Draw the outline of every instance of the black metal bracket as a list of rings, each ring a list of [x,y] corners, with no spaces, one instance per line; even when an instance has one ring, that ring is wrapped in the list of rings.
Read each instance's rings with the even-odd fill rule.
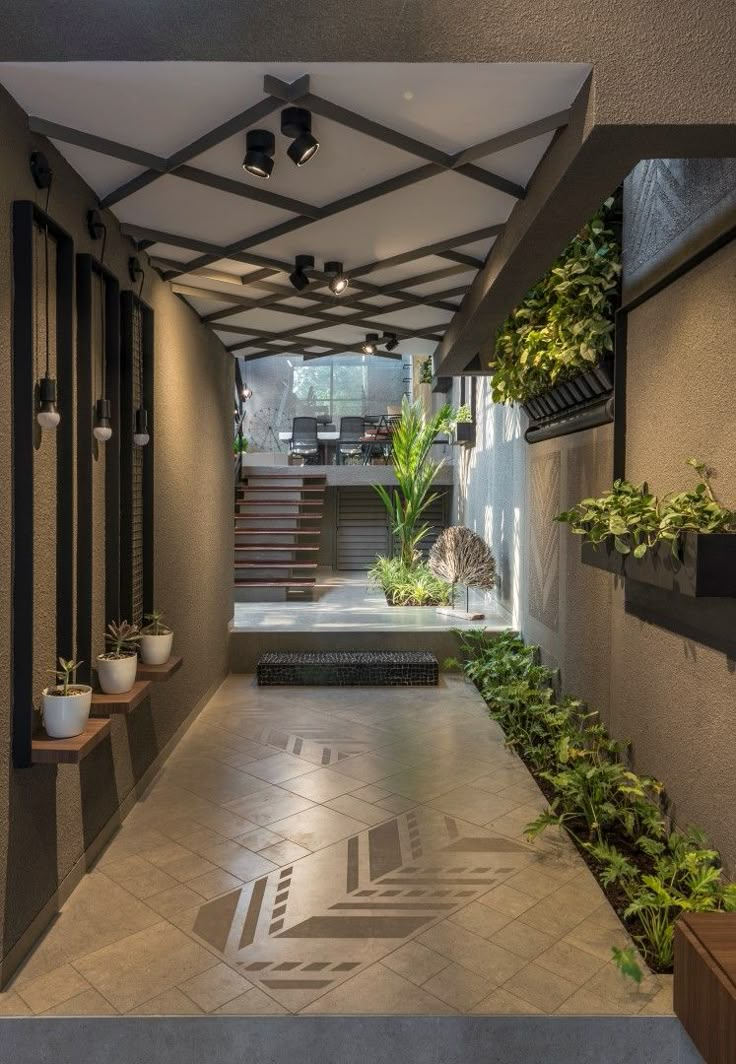
[[[13,533],[12,628],[11,667],[13,765],[18,768],[31,766],[34,686],[34,548],[34,455],[36,446],[34,340],[34,322],[38,280],[34,268],[34,243],[36,227],[46,231],[56,247],[55,300],[56,372],[59,383],[58,408],[61,418],[56,434],[56,654],[74,658],[74,522],[72,485],[74,477],[73,321],[74,247],[71,236],[32,201],[13,202],[12,428],[14,445],[12,461]]]
[[[133,489],[134,447],[133,435],[135,411],[134,400],[135,346],[139,312],[141,316],[142,346],[141,350],[143,387],[142,402],[148,414],[149,443],[142,450],[143,474],[143,527],[142,531],[143,603],[144,612],[150,612],[154,604],[154,457],[155,435],[154,384],[154,311],[132,291],[122,291],[120,298],[121,317],[120,370],[120,584],[119,611],[120,615],[133,621],[134,556],[133,527]],[[131,259],[129,265],[132,271],[132,264],[138,259]],[[138,277],[142,271],[138,264]]]
[[[120,498],[120,300],[118,279],[96,259],[87,254],[78,254],[76,258],[77,332],[77,602],[76,624],[78,656],[84,664],[79,678],[88,683],[92,657],[93,549],[93,472],[95,457],[95,443],[93,435],[93,408],[96,397],[93,392],[93,368],[95,325],[92,312],[94,279],[103,285],[105,334],[103,356],[105,368],[106,396],[111,405],[112,437],[104,444],[105,474],[105,614],[108,621],[119,616]]]

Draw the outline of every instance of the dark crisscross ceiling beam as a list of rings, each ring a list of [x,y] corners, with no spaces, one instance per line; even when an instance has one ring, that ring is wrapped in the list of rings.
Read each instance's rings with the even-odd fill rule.
[[[226,319],[246,311],[273,307],[282,313],[312,320],[314,324],[272,335],[257,333],[252,338],[268,352],[278,338],[308,342],[303,333],[347,325],[381,331],[389,329],[398,336],[440,339],[433,329],[415,330],[401,326],[385,326],[372,320],[374,315],[385,316],[416,306],[435,308],[454,314],[459,306],[447,300],[466,293],[468,286],[422,295],[408,290],[478,268],[483,264],[471,255],[454,249],[500,235],[505,225],[501,223],[349,270],[351,293],[338,304],[324,290],[331,277],[320,270],[309,271],[313,285],[296,295],[310,305],[301,308],[285,305],[296,294],[272,280],[277,273],[290,272],[293,264],[256,253],[255,248],[276,238],[426,180],[444,172],[453,172],[519,200],[526,194],[523,186],[475,164],[479,160],[568,124],[569,110],[560,111],[450,154],[311,92],[310,77],[306,74],[290,84],[268,74],[263,81],[264,98],[175,152],[167,158],[31,115],[28,126],[35,132],[144,167],[144,171],[103,197],[101,205],[109,208],[167,175],[280,209],[293,217],[224,246],[138,226],[122,226],[143,248],[159,242],[191,251],[197,256],[185,264],[171,259],[158,260],[170,282],[188,273],[228,282],[230,277],[208,269],[220,259],[234,260],[255,268],[235,281],[244,287],[258,288],[264,294],[257,299],[179,284],[174,288],[180,294],[228,303],[227,309],[204,316],[203,321],[227,330]],[[421,165],[321,206],[317,206],[190,165],[199,156],[279,110],[285,104],[298,104],[323,118],[421,159]],[[451,265],[384,285],[370,285],[360,277],[429,257],[443,258]],[[378,307],[367,301],[374,296],[388,297],[390,302]],[[328,313],[337,304],[352,314]],[[331,349],[356,350],[342,345],[329,345]]]

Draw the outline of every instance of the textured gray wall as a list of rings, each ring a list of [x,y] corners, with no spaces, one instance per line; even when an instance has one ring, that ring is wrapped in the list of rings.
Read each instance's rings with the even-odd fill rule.
[[[736,687],[733,660],[709,647],[639,619],[625,610],[624,591],[609,574],[581,565],[579,541],[563,527],[549,524],[549,515],[611,484],[613,460],[613,428],[609,426],[529,446],[521,438],[523,416],[491,405],[485,384],[480,388],[478,446],[465,454],[455,501],[456,518],[485,535],[495,553],[501,574],[499,597],[527,638],[541,645],[548,661],[561,668],[563,688],[601,711],[614,736],[631,740],[634,768],[662,779],[679,824],[699,823],[710,835],[731,868],[736,868],[736,747],[732,740]],[[734,464],[736,365],[733,358],[733,338],[736,333],[736,243],[731,243],[629,315],[626,475],[666,490],[692,482],[683,461],[692,454],[707,460],[718,468],[717,489],[726,503],[736,506],[736,468]],[[736,222],[736,163],[732,160],[654,160],[641,163],[626,182],[624,249],[626,294],[638,294]]]
[[[42,148],[49,156],[55,173],[49,213],[74,237],[76,252],[100,253],[86,233],[86,211],[97,205],[93,194],[48,143],[27,133],[25,117],[12,100],[0,89],[0,319],[0,598],[0,958],[13,947],[181,723],[226,671],[228,621],[231,615],[232,513],[231,448],[232,364],[219,342],[152,271],[147,271],[144,294],[155,310],[155,597],[176,630],[176,648],[185,658],[185,667],[166,685],[157,685],[150,700],[128,718],[113,718],[111,741],[102,743],[81,765],[13,770],[10,764],[10,722],[11,446],[11,201],[39,197],[27,168],[31,149]],[[54,662],[55,616],[55,480],[53,435],[46,434],[36,455],[35,530],[35,687],[40,691]],[[94,476],[95,537],[93,551],[95,640],[99,651],[104,620],[104,456],[97,464]],[[127,260],[133,249],[109,214],[106,264],[128,288]]]

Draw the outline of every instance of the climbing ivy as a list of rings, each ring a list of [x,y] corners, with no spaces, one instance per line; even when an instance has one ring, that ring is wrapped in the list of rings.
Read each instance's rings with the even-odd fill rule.
[[[559,258],[499,329],[496,339],[491,388],[494,403],[524,402],[548,390],[554,385],[596,364],[606,352],[613,350],[614,311],[616,306],[620,271],[620,249],[613,226],[614,201],[611,197],[570,243]]]

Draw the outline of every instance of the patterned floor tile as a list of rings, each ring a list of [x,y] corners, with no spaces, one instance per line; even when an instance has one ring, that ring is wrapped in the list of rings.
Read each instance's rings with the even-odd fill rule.
[[[649,976],[635,992],[609,962],[611,945],[630,940],[568,838],[554,829],[529,845],[522,830],[544,801],[526,769],[509,749],[474,688],[459,678],[444,679],[438,690],[377,692],[371,689],[258,690],[250,677],[229,677],[105,851],[94,872],[84,878],[0,1002],[0,1013],[135,1014],[147,1015],[393,1014],[582,1012],[624,1014],[669,1012],[671,987]]]

